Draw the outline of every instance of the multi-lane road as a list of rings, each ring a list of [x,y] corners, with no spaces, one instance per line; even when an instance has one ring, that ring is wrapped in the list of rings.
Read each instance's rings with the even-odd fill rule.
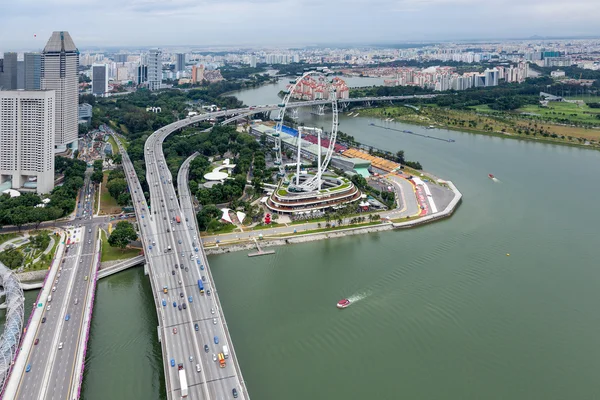
[[[24,400],[37,399],[50,399],[63,400],[72,398],[74,385],[79,378],[80,371],[76,369],[77,356],[80,351],[80,339],[85,330],[84,322],[85,306],[91,293],[92,266],[97,256],[97,227],[92,218],[78,220],[80,223],[67,230],[67,240],[69,244],[60,263],[53,282],[47,280],[46,285],[52,285],[51,298],[45,301],[41,299],[44,309],[41,322],[37,327],[34,345],[28,356],[26,371],[21,377],[15,398]],[[90,171],[88,171],[85,184],[79,196],[81,208],[89,215],[93,204],[94,189],[89,180]]]
[[[239,398],[247,398],[233,355],[226,359],[225,367],[221,368],[217,359],[219,353],[223,353],[223,346],[228,346],[232,355],[232,347],[222,321],[222,314],[214,293],[215,289],[207,269],[206,259],[193,222],[196,215],[190,210],[182,211],[175,192],[172,175],[165,164],[162,148],[162,142],[168,131],[161,130],[147,140],[145,152],[147,180],[150,191],[151,207],[146,206],[142,190],[130,160],[124,155],[123,163],[143,232],[142,238],[149,263],[150,276],[155,293],[157,312],[159,316],[168,398],[181,398],[181,388],[178,367],[182,363],[187,379],[188,399],[220,399],[233,398],[234,389]],[[200,293],[198,281],[202,282],[205,293]],[[120,151],[126,155],[119,142]]]

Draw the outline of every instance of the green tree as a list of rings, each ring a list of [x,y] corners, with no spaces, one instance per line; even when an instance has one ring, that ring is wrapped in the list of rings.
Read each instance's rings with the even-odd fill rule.
[[[136,240],[138,236],[132,224],[126,221],[122,221],[117,224],[115,228],[112,232],[108,239],[108,243],[113,247],[117,247],[123,249],[132,241]]]
[[[103,174],[102,170],[96,170],[92,173],[91,177],[91,181],[94,183],[98,184],[102,182],[103,178]]]

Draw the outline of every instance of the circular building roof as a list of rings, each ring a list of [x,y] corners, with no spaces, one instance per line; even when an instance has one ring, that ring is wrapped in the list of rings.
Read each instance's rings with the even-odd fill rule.
[[[208,181],[220,181],[226,179],[228,176],[228,174],[224,172],[213,171],[208,173],[207,172],[204,176],[204,180],[205,179]]]

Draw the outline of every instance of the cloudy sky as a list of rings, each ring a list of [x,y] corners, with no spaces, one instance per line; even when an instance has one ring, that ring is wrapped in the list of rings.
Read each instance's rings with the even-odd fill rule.
[[[157,46],[180,45],[214,46],[227,45],[257,46],[282,45],[300,45],[324,43],[369,43],[438,40],[507,38],[528,37],[533,35],[550,36],[600,35],[598,20],[600,13],[600,0],[384,0],[108,0],[0,0],[0,50],[21,50],[42,48],[53,30],[68,30],[78,47],[95,46]]]

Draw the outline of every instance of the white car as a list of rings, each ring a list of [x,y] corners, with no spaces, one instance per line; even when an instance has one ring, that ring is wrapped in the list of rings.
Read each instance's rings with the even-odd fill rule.
[[[217,357],[216,354],[213,354],[213,361],[217,361]]]
[[[59,350],[63,348],[63,342],[60,342],[59,345],[58,350],[59,348]]]
[[[196,364],[196,369],[198,373],[201,372],[200,364]]]
[[[215,317],[213,320],[213,324],[216,325],[217,324],[217,320]]]
[[[211,308],[211,314],[214,314],[215,312],[213,308]]]

